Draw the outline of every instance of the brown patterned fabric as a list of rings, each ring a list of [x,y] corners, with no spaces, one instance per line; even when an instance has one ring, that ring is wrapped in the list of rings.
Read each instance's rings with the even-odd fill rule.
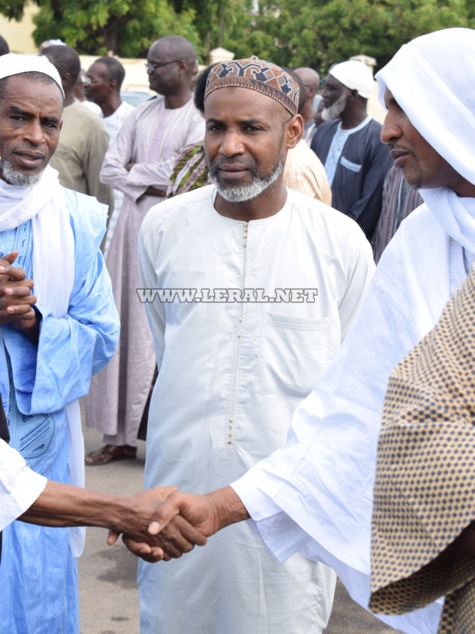
[[[297,114],[300,90],[299,86],[288,73],[276,65],[253,56],[249,59],[235,60],[215,64],[209,73],[204,96],[204,100],[216,89],[228,87],[243,87],[260,92],[272,98],[280,103],[293,115]]]
[[[371,552],[371,592],[370,609],[375,613],[398,614],[417,609],[446,594],[439,634],[469,634],[475,631],[475,559],[453,548],[453,542],[475,517],[475,267],[465,283],[446,306],[438,324],[392,372],[386,396],[379,442],[374,501]]]

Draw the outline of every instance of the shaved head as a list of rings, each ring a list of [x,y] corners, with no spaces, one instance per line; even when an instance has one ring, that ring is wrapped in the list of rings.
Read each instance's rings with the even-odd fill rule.
[[[197,60],[196,52],[192,44],[187,39],[180,36],[172,35],[158,39],[151,45],[150,50],[155,49],[159,49],[161,54],[168,57],[171,59],[176,59],[183,60],[194,67]]]
[[[314,69],[306,67],[295,69],[295,73],[298,74],[304,83],[313,84],[318,87],[320,82],[320,78],[318,73]]]
[[[53,45],[43,49],[40,54],[47,57],[52,64],[56,67],[62,79],[65,74],[70,74],[72,85],[76,82],[81,70],[81,66],[79,57],[76,51],[72,47],[61,45]]]
[[[301,79],[305,89],[306,99],[313,102],[315,96],[319,90],[320,84],[320,78],[318,73],[314,70],[310,68],[306,67],[301,67],[294,71],[297,76]]]

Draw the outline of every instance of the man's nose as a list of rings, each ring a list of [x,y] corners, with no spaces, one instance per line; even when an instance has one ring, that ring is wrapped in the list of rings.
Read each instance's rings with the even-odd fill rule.
[[[401,133],[400,128],[396,124],[393,117],[390,112],[388,112],[383,123],[380,135],[381,143],[390,144],[395,140],[399,138]]]
[[[25,131],[25,137],[32,143],[36,145],[41,145],[44,141],[44,131],[40,121],[36,120],[29,121],[29,123]]]
[[[242,141],[241,134],[234,131],[227,131],[223,136],[220,147],[220,153],[226,156],[231,156],[242,153],[244,150]]]

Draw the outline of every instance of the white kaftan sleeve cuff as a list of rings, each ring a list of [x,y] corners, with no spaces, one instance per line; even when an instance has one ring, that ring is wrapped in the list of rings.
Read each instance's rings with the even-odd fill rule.
[[[306,543],[309,539],[309,535],[288,515],[276,504],[272,498],[263,491],[266,473],[257,465],[252,468],[242,477],[230,485],[242,501],[252,519],[249,522],[254,532],[257,530],[269,549],[279,561],[283,562],[296,552],[303,550]]]
[[[46,486],[47,479],[31,470],[17,451],[10,447],[5,442],[0,440],[0,530],[2,530],[26,511],[40,495]]]

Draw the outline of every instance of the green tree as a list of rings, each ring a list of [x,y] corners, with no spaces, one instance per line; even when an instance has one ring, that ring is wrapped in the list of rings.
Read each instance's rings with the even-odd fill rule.
[[[342,61],[353,55],[364,54],[377,58],[379,68],[385,64],[404,42],[424,33],[453,26],[470,26],[470,11],[475,15],[471,0],[385,0],[378,2],[371,0],[274,0],[273,10],[263,13],[261,27],[272,34],[275,44],[275,61],[296,67],[301,65],[310,66],[324,72],[332,63]]]
[[[199,44],[194,22],[195,14],[193,9],[186,10],[177,15],[172,5],[165,0],[141,0],[140,5],[130,0],[36,0],[40,10],[34,18],[36,28],[33,35],[36,46],[47,39],[59,38],[83,54],[101,55],[111,51],[124,57],[143,57],[154,39],[172,33],[186,37],[194,44]],[[17,19],[21,18],[26,0],[0,0],[0,12],[10,18]]]
[[[144,56],[151,42],[158,37],[173,33],[187,37],[195,46],[204,64],[211,49],[221,46],[234,52],[237,58],[252,54],[288,66],[311,66],[324,73],[330,64],[363,53],[376,58],[379,66],[384,65],[403,43],[421,34],[450,26],[475,26],[475,3],[471,0],[292,0],[260,0],[256,3],[252,0],[144,0],[138,5],[131,0],[35,0],[41,10],[36,17],[35,42],[39,45],[43,40],[59,37],[82,53],[102,54],[110,50],[124,57]],[[0,12],[12,19],[20,19],[27,0],[0,0]]]
[[[193,11],[195,15],[194,25],[199,39],[199,50],[202,61],[206,61],[210,51],[215,48],[223,47],[236,53],[236,57],[248,56],[249,52],[249,37],[252,31],[253,23],[253,0],[173,0],[172,4],[177,14],[181,16],[184,11]]]

